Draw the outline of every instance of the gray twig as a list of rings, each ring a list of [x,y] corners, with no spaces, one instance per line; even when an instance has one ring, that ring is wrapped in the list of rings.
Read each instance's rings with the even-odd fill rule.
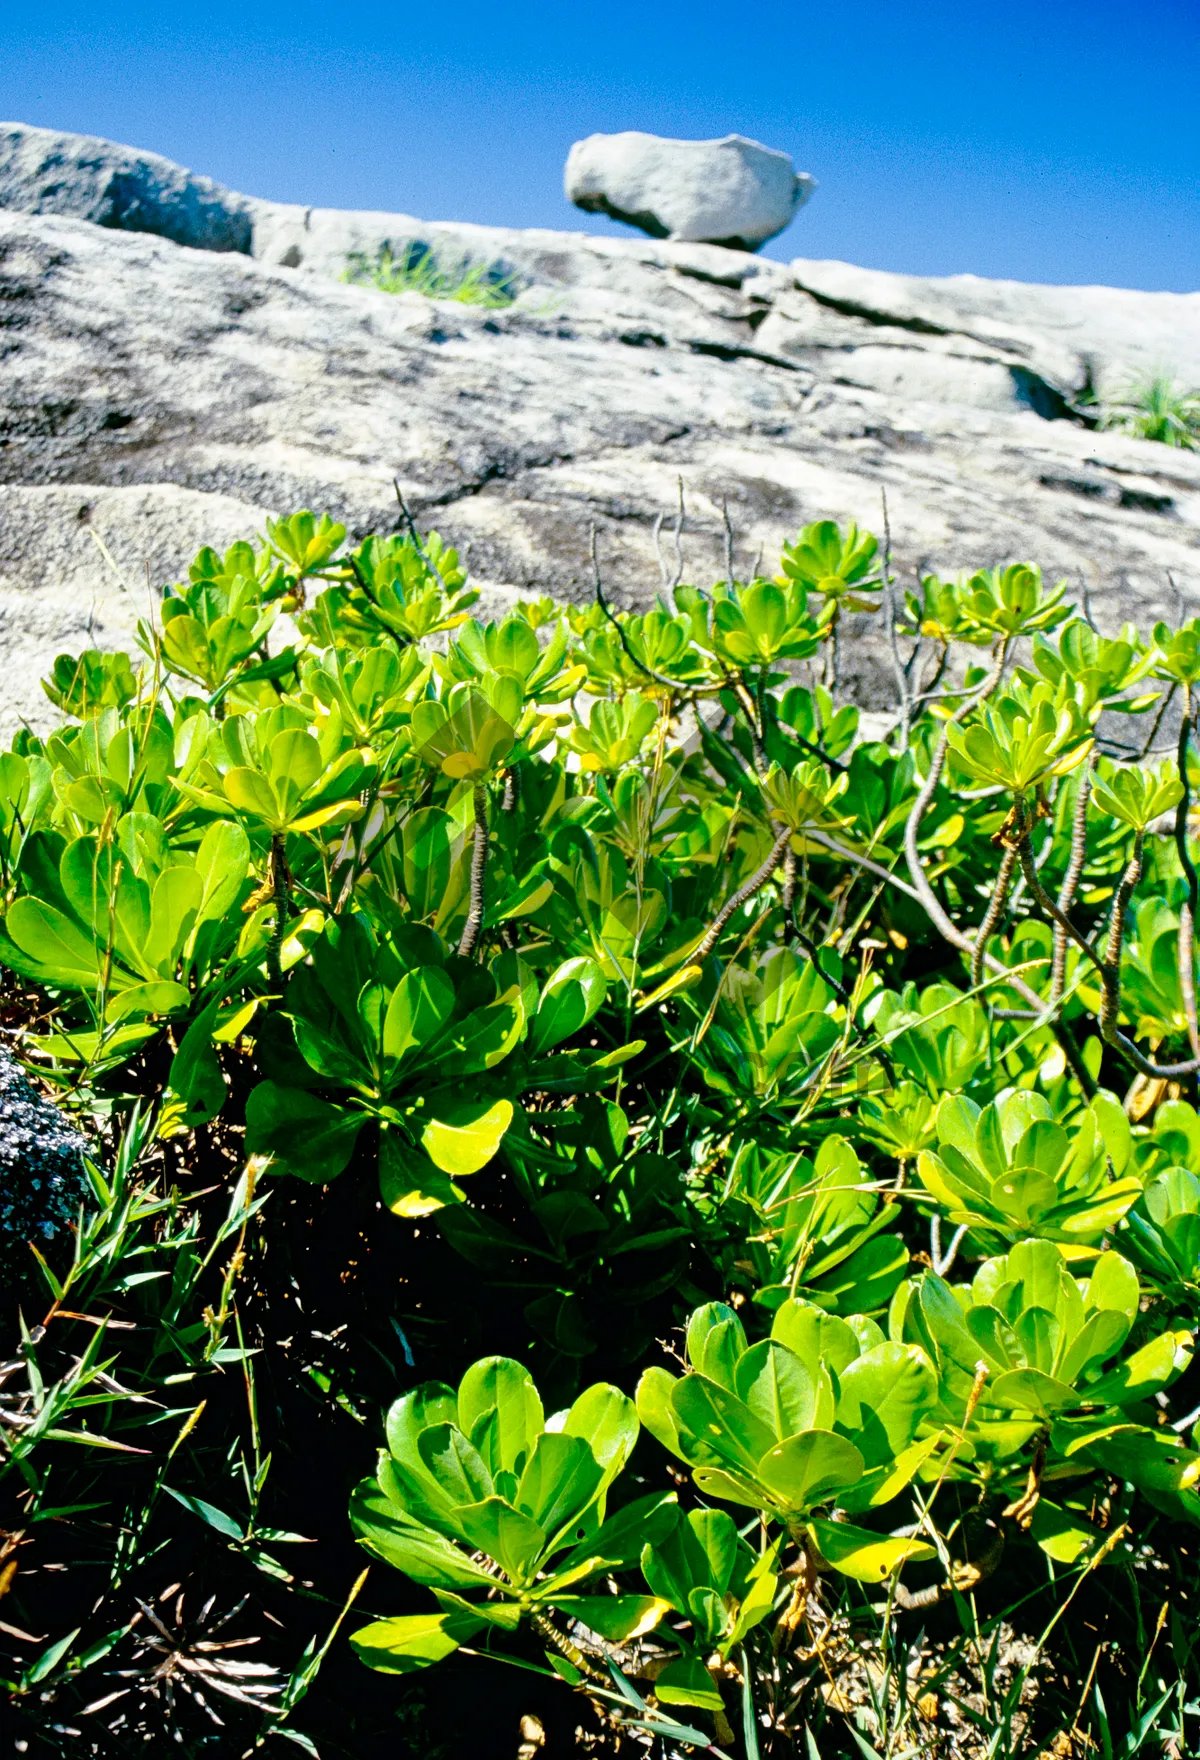
[[[700,964],[711,952],[725,926],[732,916],[767,884],[779,862],[792,834],[786,827],[779,832],[768,856],[762,865],[731,897],[720,910],[688,962]]]
[[[984,917],[976,936],[975,946],[971,966],[971,985],[977,988],[982,981],[984,964],[988,943],[1000,920],[1005,908],[1014,867],[1017,859],[1017,850],[1009,844],[1005,849],[995,886]]]
[[[484,906],[485,882],[488,842],[487,791],[484,782],[477,782],[473,794],[474,816],[474,830],[469,888],[469,908],[457,952],[460,957],[468,957],[473,952],[482,922]]]
[[[674,525],[674,543],[676,562],[676,571],[670,583],[672,590],[682,582],[684,569],[682,538],[686,515],[684,486],[681,474],[678,479],[679,508]]]
[[[664,588],[670,588],[670,576],[661,547],[661,533],[663,524],[665,520],[665,512],[660,510],[655,520],[653,531],[653,540],[660,573],[661,583]]]
[[[1095,757],[1094,747],[1080,781],[1074,811],[1069,859],[1057,900],[1058,908],[1065,916],[1071,909],[1086,860],[1086,821]],[[1056,1002],[1061,997],[1065,984],[1067,933],[1062,924],[1055,922],[1051,978],[1051,999]]]
[[[891,537],[886,488],[881,488],[884,541],[882,574],[883,580],[883,608],[887,623],[889,642],[899,698],[901,749],[907,751],[912,710],[911,667],[912,656],[908,667],[901,659],[898,632],[898,611],[895,598],[895,584],[891,564]]]
[[[1146,759],[1154,745],[1165,713],[1175,694],[1177,687],[1176,681],[1172,681],[1168,690],[1161,696],[1159,706],[1149,734],[1138,755],[1140,759]]]
[[[734,537],[732,525],[729,517],[727,496],[722,497],[722,511],[724,530],[726,579],[732,586],[734,579]]]
[[[680,688],[678,683],[656,672],[634,653],[629,643],[623,624],[611,609],[605,596],[598,556],[598,538],[597,529],[594,522],[590,529],[590,552],[593,569],[596,598],[602,612],[615,630],[623,650],[630,662],[649,679],[674,691]]]
[[[935,1212],[930,1218],[930,1233],[932,1269],[937,1276],[945,1276],[952,1267],[960,1247],[968,1231],[968,1225],[964,1224],[958,1227],[944,1255],[941,1251],[940,1216]]]

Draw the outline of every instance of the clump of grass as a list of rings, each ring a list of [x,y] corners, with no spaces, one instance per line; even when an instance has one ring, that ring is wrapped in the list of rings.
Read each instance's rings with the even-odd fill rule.
[[[442,260],[422,241],[412,241],[396,252],[386,243],[372,257],[363,252],[350,252],[342,279],[354,285],[368,286],[389,294],[416,292],[430,299],[451,300],[496,310],[513,304],[522,290],[515,276],[498,263],[484,263],[468,259]]]
[[[1184,390],[1168,373],[1155,373],[1131,385],[1124,396],[1105,411],[1101,425],[1178,448],[1200,450],[1200,390]]]

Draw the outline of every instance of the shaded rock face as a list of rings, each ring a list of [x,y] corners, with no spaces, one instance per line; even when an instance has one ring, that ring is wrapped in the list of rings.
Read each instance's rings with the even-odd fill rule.
[[[252,225],[248,201],[209,179],[195,176],[164,157],[96,138],[34,128],[18,123],[0,123],[0,206],[29,213],[68,216],[113,229],[154,234],[192,248],[249,254],[252,242]]]
[[[1200,383],[1200,296],[906,277],[805,259],[785,265],[716,246],[423,222],[403,216],[255,207],[254,260],[52,216],[0,211],[0,652],[7,689],[0,697],[0,732],[55,719],[37,681],[58,649],[128,644],[155,591],[181,574],[198,545],[261,532],[264,515],[306,506],[342,517],[354,535],[396,524],[394,477],[417,516],[464,550],[493,610],[520,593],[590,596],[589,529],[595,523],[606,583],[620,601],[645,605],[661,585],[654,526],[664,514],[663,565],[675,571],[671,521],[684,485],[683,576],[705,583],[724,575],[723,501],[728,503],[739,575],[773,565],[781,541],[825,515],[879,529],[885,490],[901,581],[1026,558],[1090,594],[1099,624],[1200,610],[1200,456],[1088,427],[1087,392],[1114,395],[1132,376],[1166,366],[1185,383]],[[492,311],[336,283],[350,238],[363,250],[379,236],[421,240],[443,258],[505,264],[525,290],[511,307]],[[868,629],[847,642],[848,687],[871,702],[889,690]]]
[[[563,178],[566,197],[584,211],[604,213],[658,238],[713,243],[752,252],[785,229],[816,186],[811,176],[796,173],[788,155],[736,134],[712,141],[674,140],[634,131],[594,135],[572,145]]]
[[[11,1055],[0,1047],[0,1271],[16,1276],[27,1267],[29,1241],[43,1248],[67,1231],[76,1218],[86,1186],[81,1156],[88,1146],[84,1138],[51,1103],[38,1094]]]

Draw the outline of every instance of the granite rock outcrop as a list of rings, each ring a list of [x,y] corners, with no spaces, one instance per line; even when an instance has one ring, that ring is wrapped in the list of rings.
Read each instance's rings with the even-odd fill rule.
[[[895,562],[903,578],[1027,558],[1087,593],[1102,624],[1200,606],[1200,456],[1096,428],[1093,400],[1158,367],[1200,383],[1200,295],[1031,286],[972,278],[922,279],[803,259],[786,264],[716,246],[292,210],[255,224],[254,255],[183,247],[169,238],[11,206],[0,212],[0,652],[8,685],[0,720],[48,719],[36,680],[58,648],[131,643],[135,620],[199,545],[260,530],[265,515],[302,506],[331,511],[358,534],[397,522],[395,482],[416,515],[463,548],[493,607],[524,593],[590,594],[589,531],[595,524],[606,582],[618,600],[645,603],[661,584],[654,530],[673,572],[672,522],[683,485],[685,573],[702,581],[724,573],[726,505],[739,573],[770,564],[780,542],[807,520],[828,515],[878,528],[886,492]],[[419,239],[444,257],[503,265],[522,292],[507,309],[491,310],[338,283],[333,271],[385,225],[396,240]],[[885,689],[868,633],[846,647],[851,685],[867,698]]]

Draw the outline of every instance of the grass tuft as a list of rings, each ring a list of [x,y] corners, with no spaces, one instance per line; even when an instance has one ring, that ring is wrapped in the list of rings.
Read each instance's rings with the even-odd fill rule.
[[[1130,385],[1124,396],[1106,409],[1101,424],[1104,428],[1117,429],[1139,437],[1183,449],[1200,450],[1200,390],[1184,390],[1170,374],[1159,372]]]
[[[363,252],[350,253],[342,280],[354,285],[371,287],[388,294],[417,293],[431,299],[446,300],[497,310],[514,304],[522,289],[516,277],[501,264],[472,261],[468,258],[442,260],[422,241],[411,241],[395,253],[390,245],[383,245],[373,257]]]

